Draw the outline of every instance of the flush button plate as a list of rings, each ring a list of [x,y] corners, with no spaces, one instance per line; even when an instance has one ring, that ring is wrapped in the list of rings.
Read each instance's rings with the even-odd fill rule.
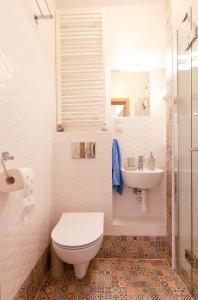
[[[73,142],[72,145],[72,158],[75,159],[91,159],[95,158],[96,154],[96,143],[94,142]]]

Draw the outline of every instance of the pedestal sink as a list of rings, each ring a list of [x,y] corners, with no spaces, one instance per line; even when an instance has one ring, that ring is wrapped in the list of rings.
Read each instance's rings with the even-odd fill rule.
[[[147,190],[155,188],[160,182],[163,176],[164,172],[164,170],[160,169],[150,170],[146,169],[142,170],[131,171],[124,169],[122,169],[123,180],[125,185],[129,187],[133,188],[134,192],[137,196],[137,198],[141,203],[142,208],[142,212],[145,213],[147,210]]]
[[[139,170],[134,171],[130,171],[123,168],[122,171],[123,178],[124,184],[130,187],[142,190],[146,190],[155,188],[160,182],[163,176],[164,172],[164,170],[160,169],[151,170],[145,169],[143,171]]]

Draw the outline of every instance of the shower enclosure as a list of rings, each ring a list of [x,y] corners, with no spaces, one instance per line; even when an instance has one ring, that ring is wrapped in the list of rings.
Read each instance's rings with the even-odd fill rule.
[[[198,300],[198,26],[198,3],[195,4],[185,16],[182,23],[179,28],[177,34],[177,118],[178,138],[176,142],[177,146],[177,156],[178,160],[177,177],[177,200],[178,231],[176,247],[177,253],[177,268],[179,273],[194,295]]]

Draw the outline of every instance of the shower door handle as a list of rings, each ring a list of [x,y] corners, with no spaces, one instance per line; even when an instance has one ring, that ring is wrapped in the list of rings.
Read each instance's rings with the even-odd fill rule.
[[[198,147],[191,147],[190,150],[191,152],[198,151]]]

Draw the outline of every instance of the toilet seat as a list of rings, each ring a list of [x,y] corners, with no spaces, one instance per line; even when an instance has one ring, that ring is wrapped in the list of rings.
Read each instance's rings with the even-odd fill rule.
[[[88,213],[81,212],[77,213],[64,213],[58,223],[53,230],[51,236],[54,243],[60,248],[67,250],[76,250],[85,249],[92,246],[96,244],[102,240],[103,236],[104,213],[92,213],[94,212]]]
[[[56,243],[53,239],[54,244],[58,247],[64,250],[64,249],[67,250],[78,250],[85,249],[87,248],[95,245],[103,239],[103,233],[99,238],[91,243],[85,245],[73,247],[71,246],[67,246]]]

